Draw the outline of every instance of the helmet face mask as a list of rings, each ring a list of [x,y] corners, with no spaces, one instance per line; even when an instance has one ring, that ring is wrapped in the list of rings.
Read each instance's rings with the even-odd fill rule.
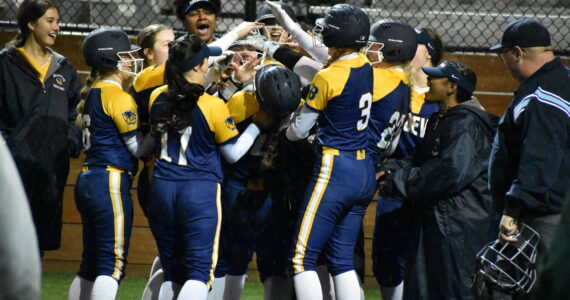
[[[289,45],[294,43],[291,41],[289,33],[288,33],[284,30],[282,26],[278,25],[265,25],[261,31],[261,32],[267,40],[273,41],[274,42],[279,45]]]
[[[383,43],[369,41],[367,45],[363,48],[362,52],[366,55],[371,64],[376,64],[382,62],[384,58],[381,50],[383,49],[384,45]]]
[[[314,46],[319,47],[326,47],[323,40],[323,35],[324,27],[321,25],[317,23],[311,31],[313,39],[313,42]]]
[[[515,236],[519,241],[515,243],[502,243],[498,240],[495,241],[481,249],[477,255],[477,270],[474,279],[476,285],[484,284],[488,288],[511,294],[530,292],[536,280],[536,269],[535,265],[537,256],[537,249],[540,236],[534,229],[524,223],[520,223],[519,231]]]
[[[133,75],[137,75],[144,67],[144,59],[140,58],[137,58],[138,50],[132,51],[126,51],[118,52],[117,55],[119,57],[119,61],[117,63],[117,69],[123,72]]]

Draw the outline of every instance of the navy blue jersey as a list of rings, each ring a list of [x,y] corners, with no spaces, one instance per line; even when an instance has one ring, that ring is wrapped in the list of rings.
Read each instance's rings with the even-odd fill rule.
[[[428,121],[431,116],[439,111],[439,104],[435,102],[425,102],[425,92],[419,91],[415,89],[412,89],[412,99],[411,110],[408,115],[404,124],[395,152],[391,157],[398,158],[403,158],[410,157],[413,153],[414,148],[416,147],[423,138],[426,130]]]
[[[371,118],[368,132],[370,140],[367,148],[374,157],[386,156],[392,153],[396,145],[394,141],[403,125],[409,112],[410,102],[410,92],[409,81],[406,74],[402,69],[392,68],[386,69],[378,68],[374,68],[374,98],[371,110]]]
[[[83,117],[83,122],[85,125],[83,135],[86,158],[84,165],[89,166],[113,166],[118,167],[135,174],[138,166],[138,161],[128,150],[123,139],[131,137],[136,134],[139,125],[137,114],[137,106],[132,96],[122,90],[121,86],[117,83],[109,81],[98,81],[92,88],[89,93],[85,102]]]
[[[365,149],[368,142],[367,128],[370,117],[370,108],[372,100],[373,84],[372,68],[363,54],[354,54],[354,57],[350,57],[333,62],[329,67],[318,72],[314,78],[305,104],[308,108],[321,113],[318,122],[317,144],[341,150],[352,150]]]
[[[157,158],[153,172],[153,177],[169,180],[186,180],[190,179],[207,180],[222,182],[222,174],[220,154],[217,147],[222,144],[230,142],[237,138],[238,131],[223,100],[207,94],[201,95],[192,114],[192,123],[182,131],[170,136],[167,131],[162,129],[168,116],[166,91],[168,86],[163,86],[152,92],[150,100],[150,115],[151,127],[155,129],[155,139],[157,146],[155,154]]]

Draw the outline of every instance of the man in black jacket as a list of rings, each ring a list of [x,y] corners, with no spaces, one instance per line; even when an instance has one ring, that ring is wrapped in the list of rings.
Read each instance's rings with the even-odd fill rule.
[[[561,63],[560,58],[555,57],[551,46],[550,35],[545,27],[537,21],[529,19],[520,19],[509,24],[500,43],[490,48],[497,51],[513,77],[522,84],[515,92],[513,99],[499,123],[498,132],[494,142],[489,171],[489,180],[494,201],[503,210],[499,238],[507,242],[517,241],[511,235],[517,231],[517,222],[523,222],[535,229],[541,236],[538,249],[538,254],[549,248],[552,242],[555,228],[560,221],[560,216],[570,181],[570,70]]]
[[[429,119],[423,142],[417,148],[411,160],[390,161],[384,166],[385,180],[380,183],[381,193],[387,196],[398,196],[404,199],[404,207],[411,217],[412,237],[410,253],[405,278],[404,299],[474,299],[471,289],[471,278],[475,270],[475,256],[478,250],[495,236],[498,217],[495,213],[487,184],[488,157],[490,152],[498,118],[486,112],[472,95],[476,85],[476,74],[467,66],[459,63],[445,61],[440,66],[422,68],[429,76],[430,91],[426,95],[426,101],[439,102],[441,111]]]

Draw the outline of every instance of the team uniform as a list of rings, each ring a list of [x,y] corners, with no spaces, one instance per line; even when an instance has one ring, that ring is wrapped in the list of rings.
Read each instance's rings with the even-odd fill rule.
[[[124,275],[124,269],[126,264],[133,217],[133,207],[129,191],[133,177],[137,170],[137,159],[131,155],[125,144],[124,139],[135,135],[139,126],[136,103],[128,93],[124,92],[118,83],[110,81],[99,81],[92,87],[85,102],[83,119],[86,126],[83,133],[86,158],[82,171],[78,176],[75,192],[76,203],[83,222],[83,258],[78,275],[90,281],[101,275],[108,275],[119,281]]]
[[[146,68],[139,73],[135,78],[133,82],[133,90],[132,94],[137,104],[141,130],[144,134],[149,131],[149,107],[150,95],[154,89],[164,84],[164,76],[165,64],[161,65],[154,65]],[[140,206],[146,216],[148,216],[147,208],[148,204],[148,188],[150,184],[150,176],[149,172],[150,168],[154,162],[154,156],[150,155],[143,159],[144,165],[139,176],[137,186],[137,194]]]
[[[321,249],[328,261],[329,272],[334,276],[354,269],[352,257],[361,222],[374,190],[374,170],[365,149],[368,143],[367,128],[373,89],[373,79],[372,68],[362,54],[351,53],[334,62],[327,68],[320,71],[315,77],[305,104],[306,108],[319,113],[318,124],[318,133],[315,141],[320,148],[313,171],[312,178],[300,207],[293,238],[293,246],[290,256],[295,274],[315,269]]]
[[[425,94],[408,85],[407,77],[404,72],[393,69],[375,69],[377,82],[375,96],[380,97],[372,106],[373,118],[371,122],[385,127],[383,132],[393,132],[396,125],[395,120],[400,120],[401,116],[405,116],[398,139],[394,140],[396,144],[390,157],[395,158],[405,158],[410,156],[416,146],[423,138],[429,117],[439,110],[438,103],[425,103]],[[376,219],[373,237],[373,249],[372,253],[374,274],[380,286],[396,286],[402,281],[404,274],[404,254],[408,232],[403,213],[400,209],[402,205],[401,199],[397,197],[384,197],[377,200]],[[371,147],[382,150],[377,146],[386,141],[380,140],[382,136],[377,136],[370,142],[379,141],[379,143],[370,143]],[[379,166],[384,155],[381,151],[375,155],[375,166]],[[405,111],[409,111],[406,117]]]
[[[225,275],[240,276],[246,274],[248,265],[255,250],[257,259],[257,265],[262,283],[267,278],[273,275],[286,274],[287,251],[288,241],[287,237],[291,235],[289,223],[291,216],[288,203],[283,201],[279,202],[268,190],[269,186],[276,184],[272,181],[278,180],[274,168],[266,169],[262,167],[262,161],[268,157],[268,145],[277,134],[262,134],[257,138],[248,154],[232,165],[224,164],[224,183],[222,189],[222,210],[224,218],[222,227],[220,260],[216,272],[216,277],[221,277]],[[260,110],[258,101],[253,93],[241,91],[233,95],[227,103],[228,108],[237,128],[241,132],[252,122],[251,117]]]
[[[151,128],[161,130],[154,132],[157,147],[155,152],[156,158],[151,181],[149,208],[149,222],[159,250],[159,254],[164,272],[164,281],[173,281],[177,283],[183,283],[188,280],[202,281],[209,287],[213,279],[213,272],[217,261],[221,219],[220,186],[222,179],[221,161],[218,146],[233,142],[238,136],[238,132],[223,101],[207,94],[201,95],[192,113],[192,125],[169,137],[170,132],[161,132],[168,115],[166,97],[167,86],[162,86],[151,93],[150,108]]]

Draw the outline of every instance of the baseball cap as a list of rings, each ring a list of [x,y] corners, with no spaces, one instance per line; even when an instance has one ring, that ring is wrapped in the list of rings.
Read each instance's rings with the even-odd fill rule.
[[[499,51],[504,48],[511,48],[515,46],[526,47],[551,46],[551,42],[550,35],[546,27],[541,23],[532,19],[521,19],[510,23],[507,27],[502,37],[501,43],[495,45],[490,47],[490,51]]]
[[[210,7],[216,15],[219,11],[219,6],[215,1],[211,0],[193,0],[189,2],[184,11],[184,14],[186,14],[192,10],[193,10],[197,9],[199,5],[202,5]]]
[[[434,60],[435,62],[439,62],[440,57],[437,46],[434,41],[431,37],[426,29],[419,27],[417,27],[413,30],[415,30],[419,44],[421,44],[425,45],[431,57],[435,58]]]
[[[205,58],[211,56],[218,56],[222,54],[222,49],[220,48],[221,47],[204,45],[198,52],[196,55],[195,55],[190,59],[184,62],[184,63],[180,69],[184,72],[188,71],[191,69],[195,66],[201,63],[204,59]]]
[[[436,67],[422,67],[422,70],[428,75],[432,77],[439,78],[447,78],[454,82],[465,90],[471,93],[475,90],[475,86],[448,61],[445,61]]]

